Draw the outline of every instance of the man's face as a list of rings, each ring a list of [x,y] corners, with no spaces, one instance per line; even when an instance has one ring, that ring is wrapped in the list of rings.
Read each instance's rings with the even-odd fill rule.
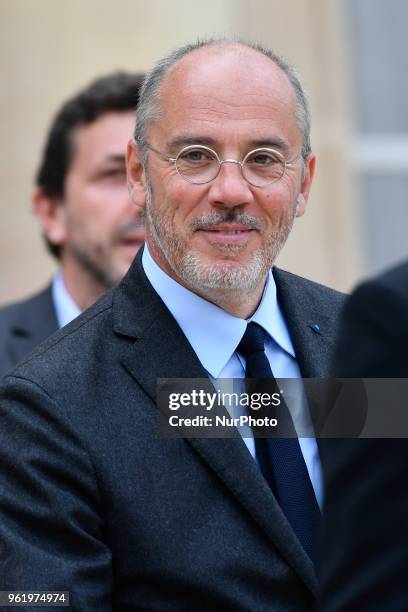
[[[216,179],[205,185],[193,185],[180,177],[174,166],[155,153],[149,152],[146,171],[147,201],[147,242],[154,258],[168,274],[186,286],[205,296],[219,290],[249,291],[263,287],[266,275],[290,231],[295,216],[304,213],[313,171],[313,157],[307,162],[304,176],[302,159],[289,166],[280,181],[263,188],[253,187],[244,180],[239,164],[224,163]],[[242,160],[249,151],[259,147],[269,147],[279,150],[288,161],[301,154],[302,136],[297,122],[295,94],[284,73],[265,57],[251,50],[242,49],[238,56],[236,46],[234,50],[222,48],[204,49],[187,56],[172,69],[163,82],[160,98],[161,118],[151,123],[148,133],[148,141],[156,149],[174,158],[182,147],[193,144],[206,145],[215,150],[221,159]]]
[[[84,272],[90,279],[106,288],[110,287],[122,278],[144,240],[142,209],[130,200],[127,187],[125,161],[126,144],[134,128],[134,112],[110,112],[102,116],[92,123],[78,128],[74,136],[74,154],[66,177],[63,201],[59,204],[62,229],[59,242],[62,248],[62,265]]]

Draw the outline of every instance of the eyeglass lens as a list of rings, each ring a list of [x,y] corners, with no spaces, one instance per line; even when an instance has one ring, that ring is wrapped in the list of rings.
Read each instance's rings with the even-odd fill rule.
[[[285,169],[285,160],[279,153],[270,149],[257,149],[248,153],[241,164],[244,178],[252,185],[262,187],[270,184],[278,180],[283,176]],[[189,147],[179,153],[177,158],[176,165],[178,171],[187,181],[198,184],[203,184],[209,182],[215,178],[219,171],[220,163],[215,152],[204,147]]]

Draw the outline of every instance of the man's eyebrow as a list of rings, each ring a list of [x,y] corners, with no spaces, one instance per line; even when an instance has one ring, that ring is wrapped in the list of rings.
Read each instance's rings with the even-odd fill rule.
[[[216,139],[196,134],[190,135],[180,136],[170,140],[167,146],[171,150],[177,152],[184,147],[192,145],[201,145],[208,146],[215,149],[219,148],[220,144]],[[249,150],[259,148],[272,148],[278,150],[284,154],[289,152],[289,145],[285,140],[279,137],[272,137],[270,138],[264,138],[249,140],[246,148]]]
[[[109,162],[124,163],[125,163],[125,155],[123,154],[110,154],[106,156],[105,160]]]
[[[279,137],[274,137],[272,138],[265,138],[252,140],[248,143],[250,148],[270,148],[275,149],[281,152],[285,153],[289,152],[289,146],[286,141]]]
[[[193,134],[191,135],[186,135],[177,137],[169,141],[168,146],[170,150],[185,148],[183,147],[194,145],[201,145],[213,147],[217,146],[217,141],[210,137],[205,137],[202,135],[197,135]]]

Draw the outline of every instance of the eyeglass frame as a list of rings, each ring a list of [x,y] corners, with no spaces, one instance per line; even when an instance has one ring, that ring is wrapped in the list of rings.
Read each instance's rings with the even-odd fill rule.
[[[254,187],[261,188],[267,187],[281,180],[285,174],[287,167],[292,165],[302,157],[302,151],[296,157],[291,160],[287,161],[279,151],[270,147],[259,147],[249,151],[241,161],[232,159],[221,160],[216,151],[205,145],[188,145],[180,150],[176,157],[172,157],[165,154],[154,148],[151,144],[145,141],[141,144],[159,155],[170,163],[173,163],[178,174],[182,179],[191,184],[202,185],[209,183],[217,178],[221,169],[222,164],[227,163],[232,163],[240,165],[243,178],[249,184]],[[274,153],[281,157],[284,164],[282,175],[277,179],[263,185],[257,185],[248,180],[245,176],[244,171],[244,165],[249,156],[259,151],[265,151]],[[194,149],[198,149],[207,151],[214,155],[215,159],[218,163],[218,170],[214,177],[206,181],[200,182],[191,181],[184,175],[180,172],[177,163],[182,153]]]

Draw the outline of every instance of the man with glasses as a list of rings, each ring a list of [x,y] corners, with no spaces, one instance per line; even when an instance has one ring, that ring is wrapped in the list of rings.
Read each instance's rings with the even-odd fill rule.
[[[248,183],[255,187],[267,187],[282,178],[287,168],[291,166],[301,158],[300,153],[293,161],[287,161],[280,152],[271,148],[257,148],[248,152],[242,161],[231,159],[221,160],[216,152],[209,147],[201,145],[190,145],[182,148],[176,157],[170,157],[160,152],[149,144],[145,143],[146,147],[156,153],[169,162],[173,163],[179,175],[187,181],[197,185],[212,182],[218,175],[223,163],[237,163],[241,168],[243,176]]]
[[[73,609],[228,610],[312,610],[318,591],[315,569],[321,497],[320,462],[315,438],[268,439],[255,436],[226,438],[160,436],[158,431],[157,380],[200,379],[217,384],[218,379],[266,379],[326,376],[342,297],[334,291],[271,267],[297,218],[305,212],[316,161],[310,147],[310,117],[303,90],[291,67],[270,51],[253,45],[224,41],[209,41],[183,47],[158,63],[148,76],[141,92],[135,137],[128,145],[128,181],[132,199],[147,194],[146,245],[119,286],[47,344],[33,359],[7,378],[0,394],[1,419],[0,460],[5,468],[15,466],[14,448],[20,446],[16,480],[0,482],[0,533],[6,566],[0,588],[70,589]]]

